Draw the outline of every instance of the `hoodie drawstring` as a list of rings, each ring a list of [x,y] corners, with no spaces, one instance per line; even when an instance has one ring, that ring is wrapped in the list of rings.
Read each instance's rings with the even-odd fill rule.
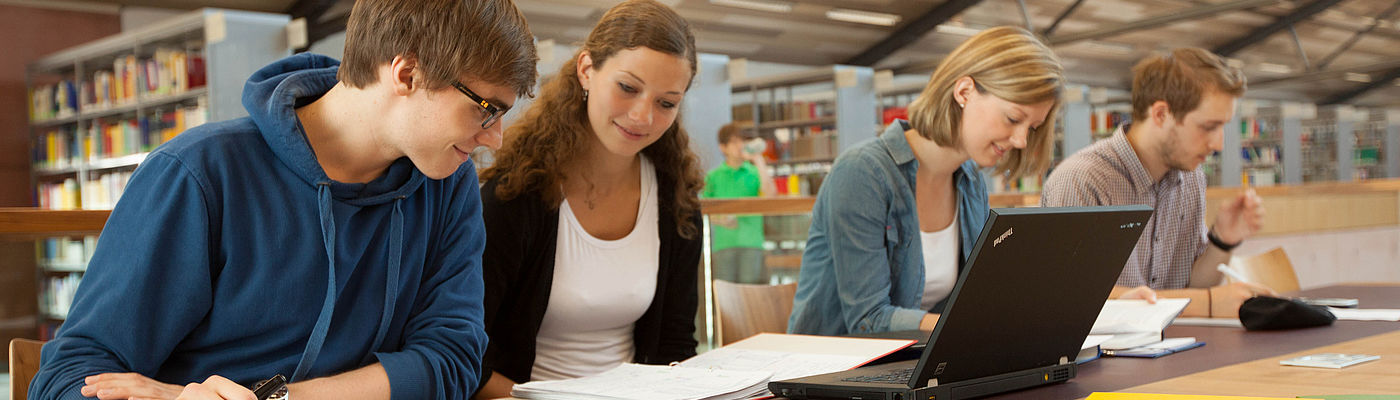
[[[301,358],[290,380],[294,382],[299,381],[306,376],[318,357],[324,343],[334,311],[336,294],[335,225],[331,197],[330,182],[322,182],[317,184],[318,188],[318,209],[322,235],[328,259],[328,280],[325,298],[321,310]]]
[[[379,349],[390,327],[397,301],[401,258],[402,254],[404,218],[400,207],[405,196],[400,196],[394,201],[389,238],[388,270],[386,277],[384,307],[379,326],[371,349],[371,353],[366,355],[366,362]]]

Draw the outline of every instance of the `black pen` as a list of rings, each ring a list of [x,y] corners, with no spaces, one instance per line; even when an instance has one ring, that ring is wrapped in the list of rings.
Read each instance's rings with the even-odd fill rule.
[[[266,400],[274,394],[286,387],[286,380],[284,376],[280,374],[277,374],[272,377],[256,385],[253,390],[256,400]]]

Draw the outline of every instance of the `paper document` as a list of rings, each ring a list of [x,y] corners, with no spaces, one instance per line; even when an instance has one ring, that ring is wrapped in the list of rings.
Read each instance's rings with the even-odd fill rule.
[[[1329,307],[1329,311],[1340,320],[1379,321],[1400,321],[1400,309],[1356,309]]]
[[[1182,326],[1201,326],[1226,327],[1243,328],[1241,321],[1237,318],[1212,318],[1190,317],[1177,317],[1171,323],[1171,325]]]
[[[515,385],[511,392],[512,396],[524,399],[552,400],[557,399],[681,400],[735,399],[748,397],[759,388],[765,388],[771,373],[759,371],[735,371],[714,369],[630,364],[623,364],[618,367],[598,375],[582,378],[551,381],[538,381]]]
[[[512,396],[527,399],[702,399],[708,400],[739,399],[771,396],[767,389],[769,380],[783,380],[849,370],[914,344],[913,340],[854,338],[763,333],[735,343],[697,355],[672,367],[664,367],[627,364],[596,376],[558,381],[534,382],[517,385],[512,389]]]
[[[1113,337],[1112,335],[1088,335],[1085,340],[1080,350],[1090,348],[1096,346],[1098,346],[1107,341]]]

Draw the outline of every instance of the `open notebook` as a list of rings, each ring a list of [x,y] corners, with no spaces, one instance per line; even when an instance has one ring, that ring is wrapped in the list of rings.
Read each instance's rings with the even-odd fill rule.
[[[740,399],[769,396],[768,381],[795,378],[847,370],[863,365],[913,344],[912,340],[873,339],[763,333],[718,349],[709,351],[673,366],[660,366],[625,364],[599,375],[568,380],[533,382],[517,385],[512,390],[512,396],[524,399],[594,399],[699,400]]]
[[[1112,335],[1114,336],[1100,345],[1105,350],[1127,349],[1162,341],[1162,332],[1184,309],[1191,300],[1183,298],[1162,298],[1154,304],[1150,304],[1143,300],[1108,300],[1103,307],[1090,332],[1094,335]]]

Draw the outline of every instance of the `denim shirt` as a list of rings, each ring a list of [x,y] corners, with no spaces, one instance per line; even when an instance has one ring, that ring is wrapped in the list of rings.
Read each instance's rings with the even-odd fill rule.
[[[918,162],[903,133],[908,129],[902,120],[889,125],[880,137],[863,142],[840,156],[820,189],[812,213],[812,222],[804,254],[788,333],[834,335],[917,329],[928,310],[920,309],[925,274],[918,216],[915,201],[915,178]],[[965,265],[989,212],[986,186],[975,162],[968,159],[953,175],[958,195],[958,227],[960,244],[959,271]],[[940,313],[946,302],[946,298],[930,310]]]

